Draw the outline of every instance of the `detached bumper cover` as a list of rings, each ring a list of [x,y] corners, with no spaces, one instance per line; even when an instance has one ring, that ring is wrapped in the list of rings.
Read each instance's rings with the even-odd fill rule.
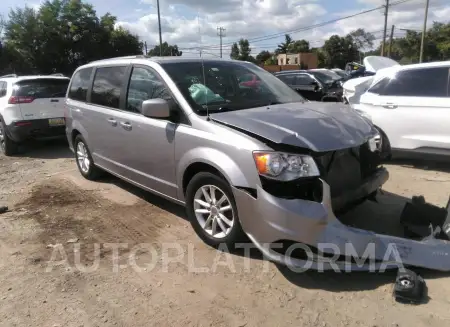
[[[254,244],[268,259],[295,268],[325,270],[335,269],[346,270],[374,270],[395,268],[409,265],[444,271],[450,271],[450,242],[442,240],[431,239],[424,241],[417,241],[393,236],[377,234],[373,232],[347,226],[338,221],[333,211],[329,185],[322,181],[323,187],[323,198],[322,203],[304,200],[290,200],[277,198],[264,191],[261,187],[257,187],[257,200],[244,191],[236,188],[233,189],[243,229]],[[310,256],[310,260],[297,259],[279,253],[269,247],[280,240],[288,240],[303,244],[333,256],[333,258],[317,255]],[[361,195],[379,187],[385,182],[387,171],[380,171],[371,181],[367,181],[359,190],[355,190],[356,194]],[[343,256],[352,258],[357,260],[342,260]]]

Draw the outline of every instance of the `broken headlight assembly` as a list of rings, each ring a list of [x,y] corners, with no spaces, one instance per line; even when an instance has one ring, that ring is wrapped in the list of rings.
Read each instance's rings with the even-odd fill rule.
[[[271,179],[282,181],[291,181],[303,177],[315,177],[320,175],[319,170],[313,158],[309,155],[291,154],[279,152],[261,151],[254,151],[253,155],[259,175]]]
[[[368,142],[369,148],[371,152],[380,151],[382,150],[382,138],[380,134],[379,133],[374,136],[375,137],[370,138]]]

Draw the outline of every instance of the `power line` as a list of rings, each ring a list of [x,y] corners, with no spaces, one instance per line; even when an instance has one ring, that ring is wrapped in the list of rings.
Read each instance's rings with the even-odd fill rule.
[[[249,42],[254,43],[263,41],[277,38],[286,34],[291,34],[306,31],[338,22],[344,20],[352,18],[382,9],[386,8],[384,5],[374,8],[370,9],[346,16],[316,24],[291,30],[262,36],[247,39]],[[411,0],[401,0],[394,2],[389,5],[390,7],[401,4],[406,2],[413,1]],[[209,45],[211,46],[201,47],[205,49],[217,47],[217,45]],[[222,45],[231,45],[236,42],[230,42]]]

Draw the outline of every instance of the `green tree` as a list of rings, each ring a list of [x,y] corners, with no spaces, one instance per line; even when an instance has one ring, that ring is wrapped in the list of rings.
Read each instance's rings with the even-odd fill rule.
[[[248,40],[246,39],[240,39],[238,43],[233,43],[231,50],[230,56],[232,59],[245,61],[256,62],[256,59],[252,56],[250,55],[251,51],[250,45]]]
[[[309,42],[305,40],[299,40],[292,42],[288,47],[288,52],[291,53],[304,53],[311,52]]]
[[[183,51],[179,51],[178,46],[176,45],[170,45],[166,42],[162,42],[162,53],[161,53],[160,52],[160,46],[158,45],[153,48],[154,49],[149,50],[148,55],[151,56],[160,56],[160,54],[163,56],[181,56]]]
[[[362,28],[360,28],[348,34],[352,37],[354,43],[355,43],[356,47],[359,51],[363,51],[365,49],[369,49],[373,48],[375,37],[372,33],[368,32],[367,32]]]
[[[69,75],[79,66],[94,60],[122,55],[142,54],[142,44],[137,37],[120,28],[115,28],[116,18],[108,13],[101,17],[98,17],[92,5],[76,0],[53,0],[44,2],[38,11],[28,7],[12,9],[4,27],[5,46],[8,50],[9,55],[14,54],[13,58],[8,61],[3,57],[0,61],[0,72],[5,73],[11,73],[11,67],[19,67],[22,73],[43,74],[59,72]]]
[[[285,36],[285,40],[283,43],[279,44],[277,49],[275,50],[276,54],[285,54],[288,52],[289,48],[289,47],[293,42],[293,40],[289,34],[286,34]]]
[[[325,42],[322,49],[324,56],[325,66],[332,68],[341,68],[345,67],[346,63],[353,61],[357,61],[359,58],[358,50],[356,46],[353,41],[353,38],[349,35],[342,37],[337,35],[333,35]]]
[[[235,60],[239,60],[239,54],[240,56],[239,47],[237,43],[233,43],[231,50],[230,57],[230,58]]]
[[[262,50],[256,57],[256,61],[259,63],[263,63],[272,58],[272,54],[268,51],[266,50]]]

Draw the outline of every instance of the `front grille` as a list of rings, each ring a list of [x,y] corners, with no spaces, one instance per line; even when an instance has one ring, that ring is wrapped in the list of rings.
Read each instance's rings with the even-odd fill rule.
[[[379,164],[379,155],[370,151],[367,143],[360,145],[362,146],[329,152],[316,158],[321,170],[321,177],[329,184],[332,198],[337,197],[349,190],[352,190],[358,188],[368,176],[372,174]]]

